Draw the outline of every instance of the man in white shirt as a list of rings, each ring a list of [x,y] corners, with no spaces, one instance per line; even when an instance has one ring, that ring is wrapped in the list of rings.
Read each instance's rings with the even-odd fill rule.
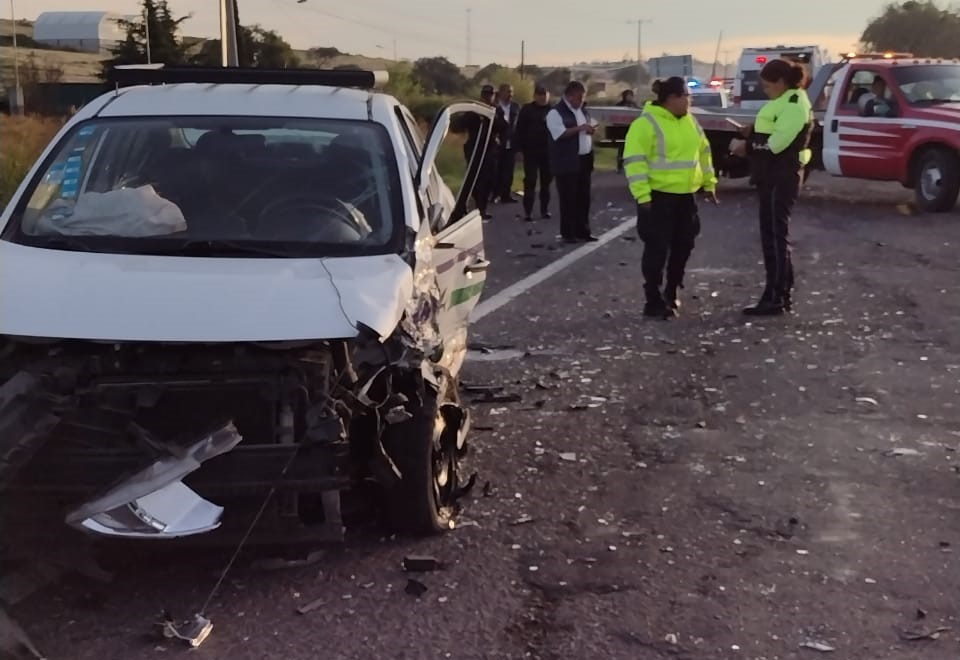
[[[515,133],[520,110],[520,105],[513,100],[513,87],[508,84],[502,84],[498,91],[498,100],[495,112],[495,123],[494,130],[498,132],[500,148],[497,172],[497,185],[494,191],[494,195],[499,198],[500,203],[517,203],[512,194],[512,188],[516,160]]]
[[[550,146],[551,168],[556,180],[560,207],[562,240],[567,243],[590,242],[598,240],[591,234],[589,221],[591,197],[591,179],[594,166],[593,137],[596,124],[584,107],[585,88],[581,82],[573,81],[567,85],[562,98],[547,115],[546,122],[551,138]]]

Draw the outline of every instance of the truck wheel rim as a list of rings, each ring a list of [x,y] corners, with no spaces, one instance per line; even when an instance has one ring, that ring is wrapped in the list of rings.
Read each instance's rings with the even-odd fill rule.
[[[921,192],[925,199],[930,200],[934,200],[938,197],[942,180],[942,174],[940,168],[936,165],[932,165],[927,167],[922,171],[920,184],[921,186]]]

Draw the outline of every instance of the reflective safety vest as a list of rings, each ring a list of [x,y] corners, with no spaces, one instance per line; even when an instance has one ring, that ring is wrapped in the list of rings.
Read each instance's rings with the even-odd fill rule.
[[[759,111],[755,121],[753,134],[748,142],[748,152],[753,156],[758,169],[763,170],[773,167],[778,169],[785,168],[795,173],[799,166],[809,164],[812,158],[812,152],[808,147],[814,124],[814,116],[810,100],[806,91],[797,89],[789,89],[783,95],[766,103]]]
[[[650,202],[652,191],[679,194],[690,194],[702,189],[709,191],[716,191],[717,179],[713,166],[711,148],[702,128],[691,113],[679,118],[661,106],[648,101],[641,116],[632,122],[626,136],[623,158],[624,169],[631,193],[638,203]]]

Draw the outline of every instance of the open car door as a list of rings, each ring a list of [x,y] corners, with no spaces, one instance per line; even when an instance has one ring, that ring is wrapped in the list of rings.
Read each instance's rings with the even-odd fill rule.
[[[444,345],[442,364],[456,374],[466,354],[466,329],[470,313],[478,302],[483,289],[488,265],[484,254],[482,216],[470,203],[472,192],[483,169],[494,120],[494,108],[479,103],[464,102],[447,105],[437,116],[428,134],[422,160],[415,181],[427,217],[420,233],[421,239],[431,235],[433,265],[441,298],[438,322]],[[459,190],[453,190],[455,197],[452,208],[436,200],[430,206],[427,193],[432,181],[443,178],[444,173],[440,171],[438,157],[451,130],[454,126],[464,128],[476,136],[471,153],[467,154],[467,166]],[[458,144],[445,147],[460,152],[462,147]]]

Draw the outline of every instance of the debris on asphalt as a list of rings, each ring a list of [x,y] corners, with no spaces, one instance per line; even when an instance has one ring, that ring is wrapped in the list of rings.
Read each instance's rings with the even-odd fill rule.
[[[494,493],[494,489],[490,481],[486,481],[482,488],[482,493],[484,497],[491,497]]]
[[[926,618],[927,614],[926,610],[925,610],[921,608],[917,608],[916,613],[916,619],[918,620],[922,620]]]
[[[569,462],[577,462],[578,458],[576,453],[572,452],[563,452],[559,454],[561,460]]]
[[[915,456],[919,456],[922,454],[918,450],[910,448],[895,448],[884,453],[885,456],[892,457]]]
[[[534,518],[528,515],[524,515],[517,519],[512,522],[510,526],[519,526],[527,524],[534,522]]]
[[[260,559],[253,561],[250,566],[252,570],[272,571],[310,566],[323,560],[326,555],[325,550],[317,550],[308,554],[305,558],[297,559],[272,558]]]
[[[319,608],[324,606],[326,604],[326,600],[320,598],[305,604],[297,608],[297,613],[304,615]]]
[[[4,609],[0,607],[0,655],[18,658],[24,657],[21,651],[25,651],[35,660],[44,660],[44,656],[35,647],[23,629]]]
[[[489,403],[490,404],[522,403],[522,395],[518,394],[498,394],[491,392],[486,392],[481,396],[472,399],[472,403],[479,404]]]
[[[403,570],[407,572],[428,572],[442,569],[442,562],[436,558],[431,556],[421,556],[411,555],[404,558],[402,562]]]
[[[825,643],[817,641],[807,641],[800,645],[801,648],[808,649],[816,651],[823,653],[828,653],[833,652],[837,649]]]
[[[933,641],[938,640],[943,633],[951,631],[951,627],[939,627],[939,628],[928,630],[928,629],[900,631],[899,636],[904,641]]]
[[[858,403],[867,404],[875,407],[879,407],[879,404],[877,400],[871,397],[858,397],[854,400]]]
[[[408,579],[404,592],[418,598],[424,594],[428,589],[426,585],[419,581],[414,579]]]
[[[163,621],[158,624],[162,637],[166,639],[179,639],[185,641],[193,648],[199,647],[207,638],[212,630],[212,623],[209,619],[198,613],[194,614],[193,618],[177,625],[169,611],[163,611]]]

